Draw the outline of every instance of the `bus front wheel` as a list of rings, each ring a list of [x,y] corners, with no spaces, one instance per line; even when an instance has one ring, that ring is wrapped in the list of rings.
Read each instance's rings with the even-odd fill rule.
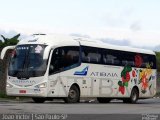
[[[46,99],[44,98],[39,98],[41,97],[37,98],[39,97],[36,97],[32,98],[35,103],[44,103]]]
[[[79,102],[80,98],[80,93],[78,88],[76,88],[78,87],[74,85],[72,86],[71,87],[69,91],[68,96],[69,97],[64,98],[64,101],[67,103],[75,103]]]

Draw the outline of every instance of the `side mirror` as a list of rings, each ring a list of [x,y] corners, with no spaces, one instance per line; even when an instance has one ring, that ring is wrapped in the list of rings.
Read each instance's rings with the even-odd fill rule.
[[[1,52],[0,59],[3,60],[7,51],[7,50],[11,49],[15,49],[15,46],[6,46],[8,47],[4,47]]]

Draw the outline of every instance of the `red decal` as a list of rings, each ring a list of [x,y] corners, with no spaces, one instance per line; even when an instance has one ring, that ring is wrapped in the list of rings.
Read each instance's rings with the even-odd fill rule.
[[[142,60],[141,54],[140,56],[139,54],[135,56],[135,66],[137,67],[141,67],[141,66],[143,62],[143,58]]]

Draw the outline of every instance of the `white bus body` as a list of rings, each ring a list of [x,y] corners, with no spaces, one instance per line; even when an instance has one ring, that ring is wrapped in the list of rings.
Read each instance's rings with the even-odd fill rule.
[[[139,98],[149,98],[154,96],[156,92],[156,62],[155,53],[149,50],[138,49],[129,47],[115,46],[86,39],[84,38],[77,38],[69,36],[53,35],[36,35],[20,41],[16,46],[12,54],[8,70],[6,91],[7,89],[7,95],[12,96],[27,96],[32,97],[35,102],[44,102],[48,98],[64,98],[65,102],[78,102],[81,97],[91,97],[97,98],[99,102],[108,102],[112,99],[121,99],[125,102],[135,103]]]

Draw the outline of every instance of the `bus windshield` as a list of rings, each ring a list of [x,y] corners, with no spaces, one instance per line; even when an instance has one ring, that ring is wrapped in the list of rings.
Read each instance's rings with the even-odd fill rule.
[[[47,60],[44,60],[43,57],[44,51],[46,47],[46,45],[42,45],[34,44],[35,45],[31,44],[33,45],[18,45],[12,53],[10,62],[9,67],[8,73],[10,77],[11,76],[16,77],[20,79],[24,78],[28,79],[30,77],[34,77],[43,76],[46,70],[47,66]]]

